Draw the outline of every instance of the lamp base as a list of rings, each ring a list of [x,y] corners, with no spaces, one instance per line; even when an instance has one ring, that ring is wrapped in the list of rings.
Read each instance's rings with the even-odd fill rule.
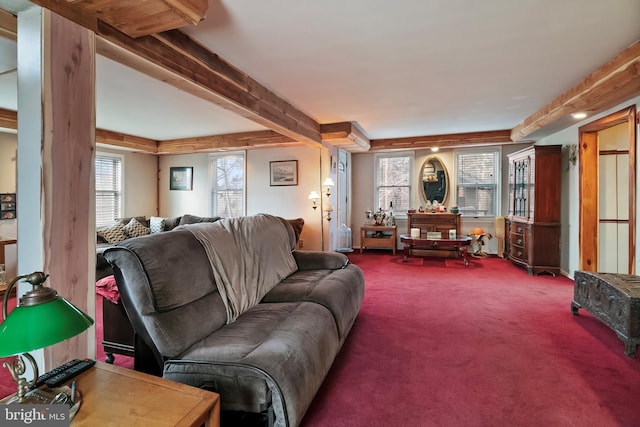
[[[33,357],[28,353],[23,354],[15,356],[17,357],[11,362],[5,361],[3,364],[9,371],[13,379],[17,384],[17,398],[21,400],[35,383],[39,375],[38,366]],[[25,359],[30,362],[33,372],[34,378],[31,382],[27,382],[22,376],[26,371],[26,365],[24,361]]]
[[[82,396],[79,390],[75,388],[73,402],[61,402],[58,396],[63,394],[69,397],[72,392],[72,388],[67,386],[61,386],[61,387],[42,389],[35,389],[28,392],[20,398],[15,394],[6,397],[0,401],[0,404],[6,405],[13,404],[43,404],[47,405],[54,404],[69,405],[69,420],[72,420],[80,408],[82,401]]]

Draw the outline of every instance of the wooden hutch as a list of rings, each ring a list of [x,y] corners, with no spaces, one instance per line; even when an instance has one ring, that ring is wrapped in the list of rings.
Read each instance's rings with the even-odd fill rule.
[[[422,236],[425,236],[427,232],[437,232],[441,233],[441,237],[448,238],[449,230],[456,229],[457,235],[460,235],[461,229],[460,214],[444,213],[408,213],[408,223],[407,234],[410,234],[412,228],[420,228]]]
[[[561,227],[560,223],[561,185],[561,145],[552,146],[533,146],[513,153],[507,156],[509,160],[509,208],[505,223],[505,258],[510,259],[513,263],[526,269],[530,275],[545,273],[556,275],[560,274],[560,249]]]

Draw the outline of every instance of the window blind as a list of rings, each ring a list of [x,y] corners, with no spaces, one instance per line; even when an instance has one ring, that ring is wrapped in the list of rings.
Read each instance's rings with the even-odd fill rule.
[[[490,152],[478,152],[458,153],[457,158],[457,196],[456,201],[461,214],[467,216],[474,216],[479,217],[484,216],[495,217],[497,210],[498,151],[492,151]]]
[[[118,218],[122,217],[122,159],[119,157],[100,155],[96,155],[95,162],[96,226],[99,227],[110,225]]]
[[[381,207],[384,210],[389,210],[392,203],[394,214],[407,212],[409,208],[411,187],[410,183],[411,175],[411,156],[379,156],[377,159],[377,170],[376,174],[378,201],[378,206],[373,207],[374,211]]]
[[[244,183],[245,179],[244,160],[244,154],[228,154],[226,155],[215,155],[211,156],[211,176],[210,215],[224,217],[236,217],[244,215],[245,195]]]

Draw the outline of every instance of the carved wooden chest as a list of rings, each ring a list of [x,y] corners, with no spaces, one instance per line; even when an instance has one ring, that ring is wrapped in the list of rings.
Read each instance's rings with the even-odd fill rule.
[[[578,309],[582,308],[586,310],[599,320],[611,328],[625,344],[625,355],[632,357],[636,354],[636,347],[640,342],[640,276],[623,274],[601,273],[577,271],[575,275],[574,292],[574,298],[571,304],[571,308],[574,315],[578,315]]]

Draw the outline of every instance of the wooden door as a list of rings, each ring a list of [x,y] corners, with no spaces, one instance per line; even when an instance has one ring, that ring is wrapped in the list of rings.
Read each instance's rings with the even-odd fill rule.
[[[580,260],[579,269],[586,271],[600,271],[600,242],[605,236],[600,235],[602,231],[608,227],[601,224],[613,223],[617,225],[622,224],[627,234],[626,251],[622,251],[626,257],[627,271],[618,271],[622,273],[635,274],[635,199],[636,177],[635,165],[636,129],[636,114],[635,105],[581,127],[579,131],[579,153],[580,166],[579,170],[580,192],[580,230],[579,234],[580,248]],[[607,170],[602,170],[601,160],[609,154],[622,155],[628,160],[628,173],[620,174],[628,179],[627,199],[623,201],[628,205],[628,215],[618,215],[614,218],[601,217],[601,212],[608,212],[600,208],[600,202],[605,200],[603,192],[613,191],[619,194],[615,188],[599,188],[601,184],[610,187],[615,187],[616,180],[600,179],[600,175]],[[628,142],[628,151],[619,153],[609,153],[599,148],[599,133],[620,124],[624,124],[627,128]],[[621,167],[618,161],[617,168]]]

